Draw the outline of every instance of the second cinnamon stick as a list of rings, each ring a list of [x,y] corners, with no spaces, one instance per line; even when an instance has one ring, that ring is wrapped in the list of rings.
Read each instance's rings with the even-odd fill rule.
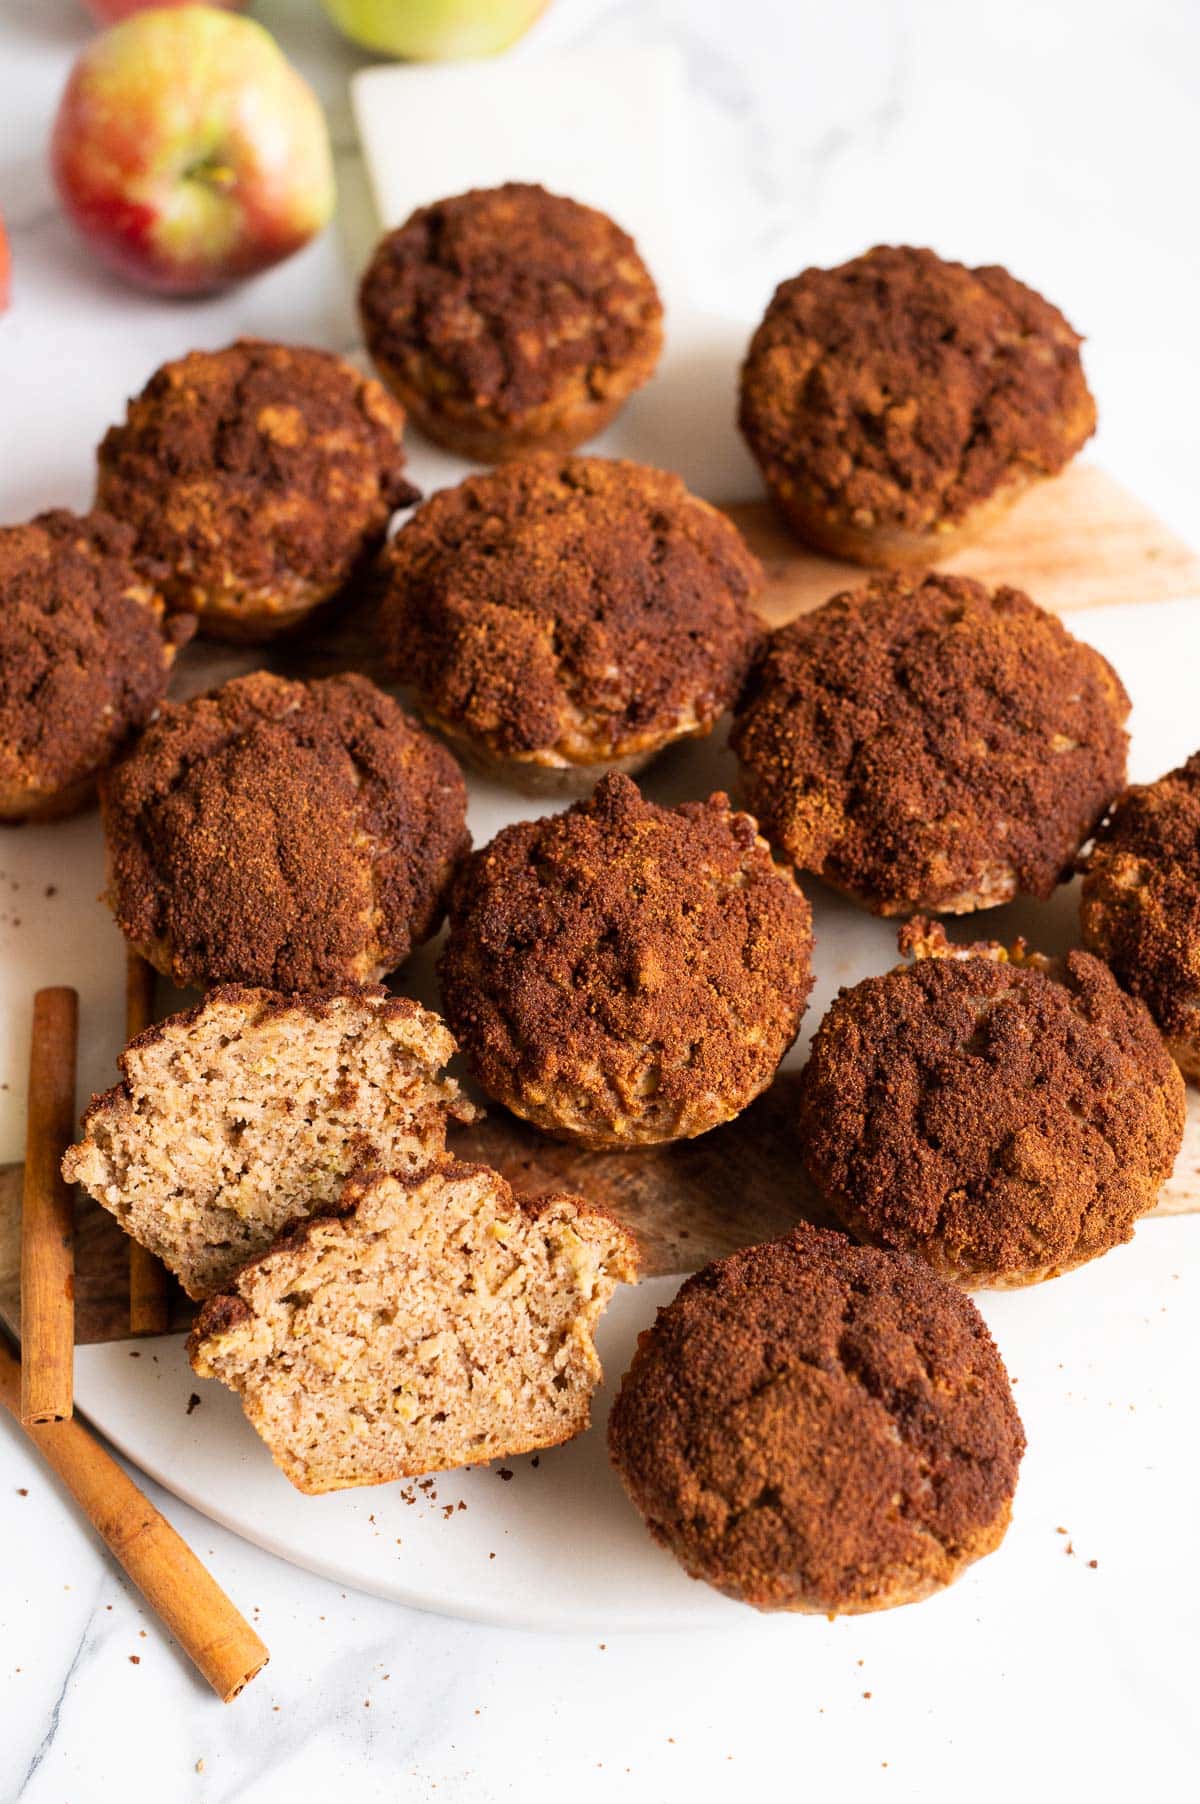
[[[130,1332],[135,1336],[166,1333],[169,1324],[168,1276],[155,1255],[132,1240],[129,1247]],[[126,977],[126,1038],[130,1041],[152,1024],[154,1016],[156,972],[140,954],[130,949],[127,954]]]
[[[21,1368],[20,1416],[25,1425],[67,1420],[73,1409],[74,1308],[74,1246],[73,1195],[59,1168],[74,1129],[78,998],[71,987],[52,987],[36,992],[32,1027],[22,1219],[21,1272],[21,1324],[25,1354]]]

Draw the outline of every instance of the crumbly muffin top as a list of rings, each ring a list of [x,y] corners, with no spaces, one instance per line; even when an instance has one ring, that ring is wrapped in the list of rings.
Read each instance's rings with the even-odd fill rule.
[[[558,815],[509,827],[467,862],[451,893],[449,939],[439,967],[450,1026],[489,1092],[507,1097],[515,1086],[619,1098],[620,1108],[684,1105],[714,1095],[750,1099],[790,1043],[810,987],[811,915],[801,891],[773,863],[749,816],[731,812],[725,795],[671,809],[648,803],[626,776],[604,777],[589,799]]]
[[[1200,1036],[1200,752],[1152,784],[1128,789],[1101,830],[1089,858],[1082,894],[1082,918],[1086,943],[1112,965],[1122,983],[1145,1001],[1166,1036]]]
[[[841,1234],[804,1227],[779,1240],[737,1251],[690,1278],[641,1339],[610,1416],[610,1452],[624,1482],[656,1537],[668,1545],[691,1573],[762,1607],[857,1611],[908,1601],[952,1578],[961,1564],[999,1541],[1014,1490],[1025,1439],[1000,1355],[973,1303],[913,1260],[850,1244]]]
[[[663,306],[632,238],[601,212],[531,184],[510,183],[493,189],[473,190],[419,210],[381,241],[361,281],[360,303],[367,345],[383,367],[429,361],[451,391],[505,417],[513,419],[542,405],[583,370],[603,376],[632,357],[658,348]]]
[[[779,286],[753,339],[742,371],[740,425],[766,473],[786,473],[809,500],[866,527],[878,524],[918,530],[958,520],[1016,476],[1057,473],[1095,430],[1096,412],[1079,357],[1080,339],[1056,308],[997,266],[971,269],[923,249],[881,246],[833,270],[810,269]]]
[[[110,863],[109,896],[123,933],[137,946],[166,945],[180,982],[260,984],[279,990],[307,990],[378,975],[398,965],[438,924],[447,877],[469,843],[465,827],[465,786],[454,760],[364,676],[345,675],[304,683],[255,672],[185,704],[167,707],[101,787]]]
[[[327,587],[347,580],[362,558],[364,536],[373,554],[395,509],[417,498],[403,476],[403,410],[379,384],[329,352],[244,338],[221,351],[197,351],[161,367],[129,406],[124,424],[109,429],[98,451],[101,502],[137,528],[140,553],[151,570],[169,577],[181,569],[198,582],[224,583],[231,568],[245,587],[268,589],[295,576]]]
[[[839,596],[774,633],[743,697],[731,741],[745,769],[750,804],[769,834],[796,862],[892,912],[917,905],[938,908],[977,884],[980,874],[1010,869],[1020,891],[1041,897],[1050,895],[1124,780],[1129,698],[1107,661],[1018,590],[989,590],[971,579],[931,574],[882,578]]]
[[[382,559],[382,624],[392,664],[432,712],[506,756],[549,750],[570,758],[617,756],[690,720],[708,725],[734,701],[762,632],[752,606],[764,576],[730,520],[689,493],[677,476],[633,463],[599,458],[542,456],[502,466],[434,496],[393,539]]]
[[[800,1088],[798,1127],[808,1171],[853,1230],[883,1245],[913,1252],[966,1281],[1011,1281],[1076,1264],[1127,1240],[1170,1172],[1181,1141],[1184,1117],[1183,1085],[1144,1006],[1121,991],[1107,968],[1086,952],[1072,952],[1054,972],[1001,958],[942,946],[942,954],[842,990],[818,1030]]]
[[[133,566],[133,531],[99,511],[82,517],[62,509],[45,512],[27,524],[0,528],[0,781],[50,789],[80,781],[111,760],[132,730],[142,725],[165,695],[170,662],[176,647],[190,636],[194,623],[184,614],[165,619],[162,599]]]

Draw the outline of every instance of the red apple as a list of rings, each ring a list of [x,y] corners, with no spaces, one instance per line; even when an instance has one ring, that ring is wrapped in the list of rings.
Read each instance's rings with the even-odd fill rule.
[[[102,256],[133,281],[164,293],[189,294],[211,291],[265,269],[301,248],[329,220],[335,197],[328,134],[320,105],[261,25],[209,6],[189,4],[144,12],[99,35],[75,63],[60,105],[50,147],[54,177],[65,210]]]
[[[150,8],[177,6],[190,3],[190,0],[82,0],[86,10],[98,21],[103,24],[113,23]],[[244,10],[249,0],[209,0],[210,4],[229,10]]]
[[[11,265],[11,254],[7,235],[2,217],[0,217],[0,313],[9,306],[11,295],[10,281]]]

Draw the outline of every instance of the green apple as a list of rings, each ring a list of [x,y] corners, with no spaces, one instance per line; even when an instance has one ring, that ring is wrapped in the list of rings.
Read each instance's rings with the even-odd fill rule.
[[[449,60],[486,56],[501,52],[519,39],[546,8],[549,0],[323,0],[327,11],[345,35],[366,48],[413,60]]]

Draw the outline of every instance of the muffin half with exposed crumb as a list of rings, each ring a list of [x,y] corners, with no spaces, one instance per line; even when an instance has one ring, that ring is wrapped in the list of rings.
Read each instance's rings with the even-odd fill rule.
[[[917,962],[842,990],[819,1027],[800,1084],[797,1129],[807,1174],[850,1232],[884,1248],[915,1254],[948,1279],[970,1288],[1019,1286],[1058,1276],[1131,1239],[1137,1219],[1153,1207],[1182,1143],[1185,1113],[1183,1084],[1143,1003],[1123,993],[1106,966],[1086,952],[1071,952],[1059,963],[990,945],[952,947],[941,928],[914,920],[901,938]]]
[[[609,1446],[614,1465],[652,1534],[692,1576],[760,1609],[851,1615],[915,1602],[955,1581],[969,1564],[998,1547],[1008,1524],[1025,1439],[1001,1356],[973,1302],[914,1260],[852,1245],[838,1233],[804,1227],[779,1240],[738,1251],[690,1277],[640,1340],[609,1417]]]
[[[968,268],[919,248],[881,246],[833,270],[810,269],[779,285],[749,348],[741,376],[739,423],[775,504],[800,538],[838,557],[885,568],[935,563],[988,527],[1035,481],[1061,471],[1095,431],[1096,410],[1079,357],[1080,340],[1058,309],[999,267]]]
[[[611,776],[564,814],[508,827],[466,864],[451,894],[449,936],[439,966],[446,1017],[487,1094],[545,1131],[593,1147],[624,1147],[694,1137],[734,1117],[768,1086],[796,1034],[811,984],[811,914],[792,876],[775,865],[750,816],[733,812],[724,794],[671,809],[645,802],[629,777]]]
[[[531,184],[508,183],[494,189],[473,190],[422,208],[382,239],[362,279],[359,304],[367,347],[382,377],[429,438],[463,456],[486,463],[536,450],[567,451],[597,435],[653,373],[662,347],[662,306],[653,280],[629,235],[604,213]]]
[[[504,1178],[485,1167],[447,1161],[425,1172],[352,1180],[336,1201],[324,1205],[235,1275],[228,1291],[206,1302],[187,1345],[193,1369],[238,1391],[247,1416],[292,1484],[310,1494],[390,1481],[557,1445],[588,1427],[591,1395],[602,1375],[592,1336],[617,1282],[635,1278],[637,1247],[613,1219],[575,1195],[514,1196]]]
[[[1124,782],[1129,698],[1109,663],[1021,592],[951,576],[929,574],[875,579],[858,591],[842,594],[773,633],[739,703],[731,743],[741,762],[747,800],[770,840],[796,864],[884,916],[923,910],[956,914],[999,905],[1022,893],[1044,899],[1072,873],[1074,859]]]
[[[1200,752],[1150,785],[1134,786],[1122,796],[1098,834],[1086,862],[1081,904],[1084,943],[1108,963],[1123,986],[1148,1006],[1184,1076],[1200,1083]]]
[[[116,758],[163,700],[176,651],[191,635],[195,623],[185,614],[168,614],[161,595],[134,567],[132,530],[102,512],[81,516],[60,509],[47,512],[24,524],[0,528],[0,822],[52,818],[74,813],[93,797],[97,775]]]
[[[129,405],[124,423],[110,429],[98,449],[98,502],[136,528],[140,560],[173,606],[193,611],[209,636],[242,641],[263,641],[302,622],[316,607],[346,593],[369,566],[383,542],[392,513],[418,497],[403,475],[403,410],[379,384],[327,351],[245,339],[219,351],[198,351],[161,367]]]
[[[389,660],[398,680],[412,685],[423,713],[465,759],[527,791],[586,794],[606,769],[637,770],[675,739],[706,734],[736,698],[763,630],[753,608],[764,574],[730,520],[689,493],[677,476],[631,462],[581,457],[537,457],[470,478],[428,501],[386,547],[380,566],[380,621]]]
[[[447,1117],[470,1120],[474,1112],[442,1069],[456,1048],[441,1019],[411,1001],[370,988],[296,996],[231,986],[211,991],[198,1007],[154,1025],[130,1044],[119,1059],[123,1082],[93,1100],[83,1118],[82,1139],[64,1155],[63,1176],[82,1187],[176,1275],[190,1296],[202,1299],[229,1282],[244,1260],[265,1251],[281,1228],[333,1200],[354,1170],[416,1171],[444,1154]]]
[[[450,754],[410,719],[396,702],[359,674],[295,683],[260,670],[183,704],[168,705],[101,785],[102,816],[108,852],[107,898],[125,937],[149,962],[179,985],[255,984],[278,990],[304,990],[375,980],[399,966],[440,925],[449,878],[468,847],[465,784]]]

